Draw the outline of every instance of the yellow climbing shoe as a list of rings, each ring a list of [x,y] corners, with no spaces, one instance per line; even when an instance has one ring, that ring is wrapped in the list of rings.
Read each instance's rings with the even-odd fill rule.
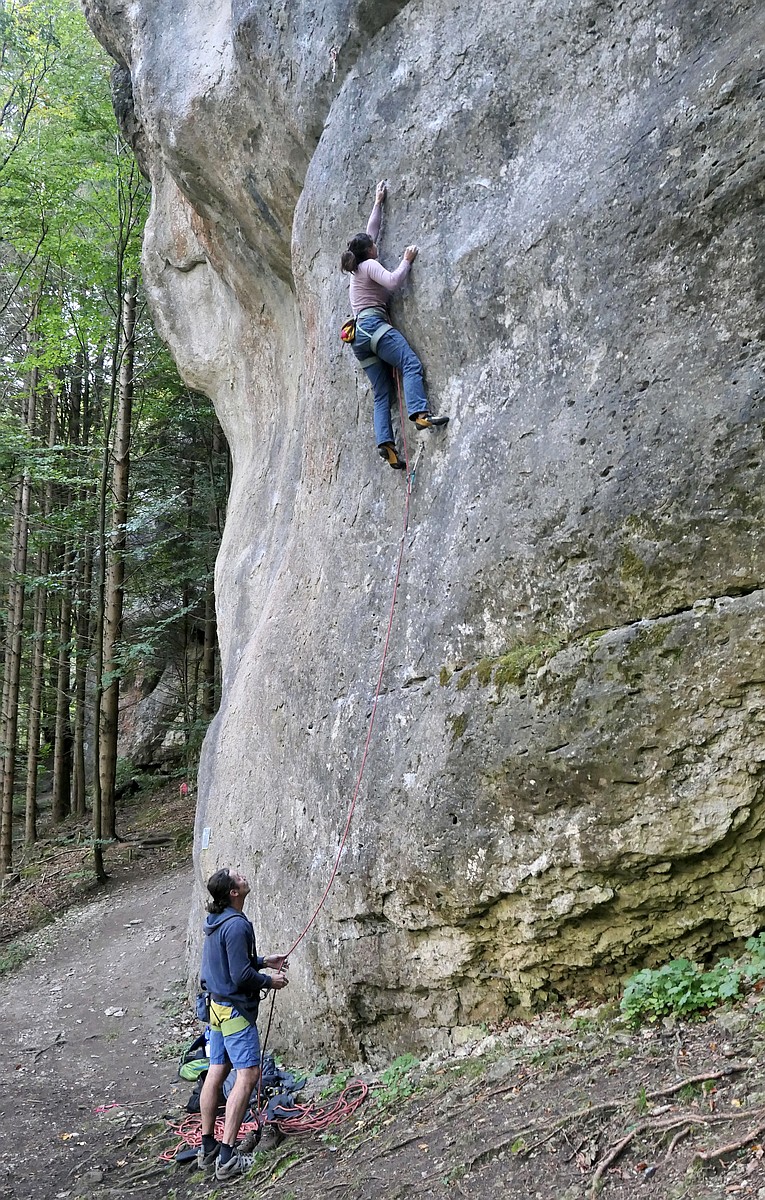
[[[383,443],[378,448],[380,457],[384,458],[393,469],[401,470],[405,470],[405,462],[399,458],[395,446],[391,443]]]
[[[414,415],[412,419],[417,429],[427,429],[434,428],[446,425],[449,420],[449,416],[434,416],[428,412],[422,412]]]

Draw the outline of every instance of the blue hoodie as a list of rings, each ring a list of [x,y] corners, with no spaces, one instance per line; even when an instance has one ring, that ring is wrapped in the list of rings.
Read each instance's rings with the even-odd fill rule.
[[[205,938],[201,966],[201,986],[204,991],[209,991],[214,1001],[232,1005],[242,1015],[253,1023],[257,1020],[260,991],[271,986],[270,976],[259,972],[256,968],[262,966],[264,960],[257,956],[254,930],[250,921],[239,911],[229,906],[222,913],[208,915],[204,927]]]

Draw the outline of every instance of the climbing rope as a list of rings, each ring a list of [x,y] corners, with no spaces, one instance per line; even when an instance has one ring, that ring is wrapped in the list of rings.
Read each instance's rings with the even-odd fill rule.
[[[368,1097],[369,1087],[364,1081],[358,1079],[349,1081],[339,1095],[325,1104],[293,1105],[296,1110],[300,1110],[299,1115],[275,1119],[274,1123],[284,1135],[295,1135],[322,1132],[329,1128],[346,1120],[364,1101]]]
[[[199,1148],[202,1142],[201,1123],[201,1116],[196,1114],[189,1114],[179,1123],[171,1123],[169,1127],[179,1140],[176,1144],[162,1152],[159,1156],[160,1161],[170,1162],[175,1160],[178,1152],[188,1148]],[[257,1133],[260,1124],[258,1120],[242,1122],[238,1136],[239,1141],[251,1133]],[[222,1142],[224,1134],[225,1121],[223,1116],[218,1116],[215,1121],[214,1136],[217,1141]]]
[[[409,453],[405,429],[405,418],[400,373],[395,371],[401,427],[406,467],[407,482],[402,533],[400,541],[387,627],[379,670],[362,757],[345,825],[338,850],[328,882],[320,900],[306,925],[285,955],[288,958],[308,933],[325,903],[337,873],[350,829],[366,765],[389,647],[402,564],[405,538],[408,530],[411,498],[417,466],[422,452],[421,443],[410,472]]]
[[[339,1094],[323,1103],[313,1103],[305,1105],[290,1104],[290,1110],[296,1114],[273,1120],[270,1124],[276,1125],[283,1134],[293,1136],[320,1133],[347,1120],[366,1099],[370,1088],[364,1081],[356,1079],[348,1082]],[[201,1116],[195,1114],[186,1116],[183,1121],[169,1125],[178,1141],[159,1155],[159,1159],[164,1162],[172,1162],[176,1160],[178,1153],[186,1149],[199,1149],[202,1141],[201,1126]],[[261,1113],[256,1120],[242,1123],[237,1140],[241,1141],[251,1134],[257,1135],[264,1122]],[[215,1139],[222,1142],[224,1133],[224,1117],[216,1117],[214,1133]]]
[[[362,757],[344,829],[329,879],[320,900],[306,925],[285,955],[289,957],[308,933],[327,899],[338,870],[350,829],[366,766],[388,652],[403,558],[404,544],[408,529],[411,499],[417,467],[422,451],[421,443],[411,468],[406,434],[405,417],[400,374],[395,371],[407,481],[403,522],[386,633]],[[272,1122],[285,1134],[295,1135],[320,1132],[347,1119],[366,1098],[370,1089],[362,1080],[351,1080],[341,1093],[328,1104],[292,1105],[300,1114]],[[159,1156],[164,1161],[173,1161],[179,1151],[185,1148],[198,1148],[201,1144],[201,1117],[192,1116],[171,1127],[181,1142]],[[265,1123],[265,1109],[261,1105],[261,1078],[259,1074],[255,1120],[241,1124],[239,1138],[253,1132],[256,1136]],[[272,991],[268,1020],[261,1051],[261,1062],[265,1056],[275,1006],[276,992]],[[223,1135],[223,1118],[216,1118],[214,1137],[221,1142]]]

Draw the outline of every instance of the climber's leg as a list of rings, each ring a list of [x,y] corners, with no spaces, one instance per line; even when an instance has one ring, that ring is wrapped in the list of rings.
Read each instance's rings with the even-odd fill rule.
[[[400,369],[402,378],[407,412],[411,420],[416,414],[428,411],[428,403],[425,395],[422,364],[403,336],[396,329],[390,329],[384,333],[377,344],[376,354],[385,362]]]
[[[389,366],[384,361],[378,361],[364,368],[366,374],[372,386],[374,397],[374,412],[373,417],[376,442],[378,447],[384,444],[395,444],[390,410],[393,397],[393,382],[392,373]]]

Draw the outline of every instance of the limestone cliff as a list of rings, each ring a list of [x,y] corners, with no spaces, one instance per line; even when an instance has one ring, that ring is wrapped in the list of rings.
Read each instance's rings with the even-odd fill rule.
[[[433,406],[452,414],[447,434],[419,435],[424,443],[375,738],[350,840],[326,908],[293,959],[292,984],[276,1006],[282,1041],[368,1054],[446,1043],[456,1028],[571,993],[606,994],[633,965],[706,952],[760,928],[765,900],[765,662],[762,409],[758,378],[758,60],[765,10],[752,1],[491,0],[478,6],[423,0],[229,0],[86,0],[91,26],[115,58],[118,112],[155,190],[143,265],[154,314],[188,383],[212,396],[234,456],[234,485],[216,580],[225,695],[201,762],[196,856],[198,881],[225,862],[249,871],[261,945],[277,949],[297,935],[329,878],[360,758],[382,645],[403,513],[404,481],[375,456],[368,386],[336,333],[348,310],[338,254],[366,221],[377,177],[390,181],[381,257],[392,266],[410,241],[422,249],[394,316],[425,362]]]

